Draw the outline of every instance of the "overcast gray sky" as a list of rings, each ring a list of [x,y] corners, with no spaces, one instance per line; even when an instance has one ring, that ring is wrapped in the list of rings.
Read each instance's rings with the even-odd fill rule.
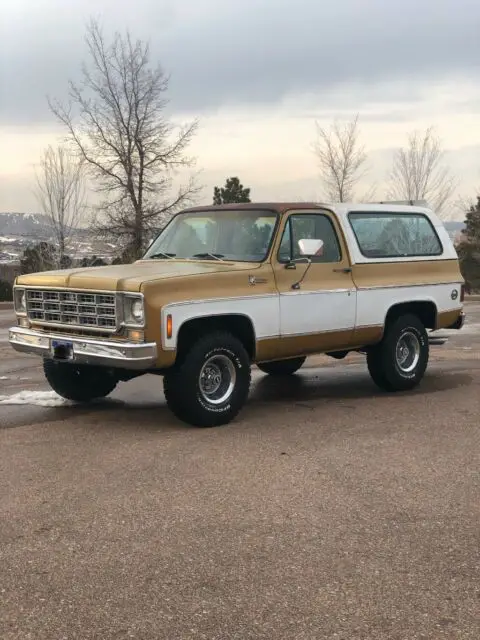
[[[259,123],[266,114],[279,109],[294,129],[300,119],[307,120],[313,137],[313,120],[358,110],[370,133],[372,125],[390,122],[402,127],[417,121],[449,122],[447,115],[464,116],[467,123],[477,122],[479,126],[471,134],[470,146],[480,144],[480,93],[474,88],[480,85],[480,0],[337,0],[328,3],[317,0],[243,0],[239,2],[217,0],[3,0],[0,28],[0,131],[2,146],[28,131],[43,141],[50,127],[54,132],[54,123],[46,105],[45,94],[61,98],[66,94],[68,78],[75,78],[85,54],[84,27],[90,15],[101,18],[106,33],[129,28],[133,35],[151,41],[153,55],[172,76],[170,87],[171,111],[182,116],[199,115],[206,121],[209,134],[205,156],[210,163],[205,170],[216,172],[222,165],[218,155],[224,155],[212,133],[216,115],[222,114],[221,126],[226,127],[225,114],[230,114],[231,130],[245,140],[249,130],[258,141]],[[19,175],[5,170],[5,157],[0,162],[7,180],[19,180]],[[232,166],[230,156],[223,172],[228,174],[244,165]],[[396,145],[398,136],[394,134],[384,147]],[[445,131],[446,139],[458,139],[458,133]],[[307,154],[306,139],[301,141],[301,153]],[[28,160],[24,154],[21,166],[27,171]],[[25,154],[33,153],[33,147],[25,146]],[[266,133],[263,148],[270,137]],[[18,138],[19,146],[27,144]]]
[[[45,92],[63,95],[68,77],[74,77],[84,56],[83,28],[90,14],[101,17],[107,31],[128,26],[134,34],[151,40],[154,53],[172,75],[171,97],[175,109],[198,112],[229,104],[274,103],[291,92],[326,91],[340,83],[358,82],[371,86],[380,81],[396,79],[428,82],[431,78],[462,76],[480,81],[480,3],[476,0],[336,0],[330,3],[313,0],[244,0],[240,3],[215,0],[119,0],[115,1],[6,0],[7,11],[2,10],[2,93],[0,113],[2,123],[35,122],[49,117],[45,104]]]

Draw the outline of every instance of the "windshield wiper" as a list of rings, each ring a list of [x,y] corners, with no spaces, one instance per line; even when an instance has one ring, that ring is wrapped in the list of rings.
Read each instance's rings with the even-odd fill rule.
[[[212,258],[221,261],[224,256],[223,254],[213,253],[205,252],[207,253],[201,253],[195,254],[191,257],[194,258],[198,258],[203,259]]]
[[[152,254],[153,255],[149,256],[149,259],[156,259],[161,258],[170,259],[176,256],[176,254],[174,253],[156,252],[158,253]]]

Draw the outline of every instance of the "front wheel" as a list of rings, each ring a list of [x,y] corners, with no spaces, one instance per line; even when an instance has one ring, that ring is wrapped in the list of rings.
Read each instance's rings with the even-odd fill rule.
[[[283,376],[292,375],[302,367],[307,357],[299,357],[297,358],[287,359],[269,362],[257,363],[257,367],[262,371],[267,374],[275,376]]]
[[[224,425],[232,421],[240,411],[248,396],[251,377],[250,361],[245,349],[239,340],[227,332],[217,331],[199,338],[181,358],[179,363],[164,376],[164,392],[168,407],[177,418],[186,423],[198,427],[212,427]]]
[[[381,343],[369,349],[367,353],[367,363],[370,375],[377,386],[381,389],[387,391],[403,391],[412,389],[418,385],[424,376],[427,367],[429,356],[429,346],[428,337],[425,327],[418,317],[412,314],[407,314],[398,318],[386,327],[385,333]]]
[[[46,378],[51,388],[59,395],[66,399],[76,402],[85,403],[90,401],[108,396],[116,387],[118,380],[112,371],[106,368],[96,366],[84,365],[77,365],[73,363],[60,362],[44,358],[43,367]]]

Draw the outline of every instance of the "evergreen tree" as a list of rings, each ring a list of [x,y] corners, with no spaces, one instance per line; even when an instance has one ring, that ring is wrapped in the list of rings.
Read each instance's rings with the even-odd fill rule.
[[[466,283],[467,292],[480,291],[480,196],[478,196],[476,205],[472,205],[466,215],[465,223],[466,227],[465,232],[466,240],[457,247],[457,252],[459,257],[462,274]]]
[[[232,203],[247,203],[251,202],[250,197],[250,188],[245,188],[240,182],[238,177],[231,177],[226,180],[225,187],[214,187],[214,193],[213,204],[218,205]]]
[[[22,274],[26,274],[52,270],[56,268],[57,263],[56,256],[57,252],[54,246],[46,242],[41,242],[33,246],[26,248],[21,259],[21,270]]]
[[[80,266],[83,268],[87,268],[101,266],[106,266],[107,262],[101,258],[94,255],[95,256],[88,257],[84,257],[81,261]]]
[[[9,282],[2,280],[0,280],[0,302],[3,302],[8,301],[8,302],[12,301],[13,297],[13,290],[12,286]]]
[[[63,255],[60,257],[59,268],[62,269],[70,269],[73,265],[73,261],[71,257],[67,255]]]
[[[474,243],[480,243],[480,196],[477,196],[477,201],[476,205],[472,205],[466,215],[465,226],[466,224],[466,235],[469,242]]]

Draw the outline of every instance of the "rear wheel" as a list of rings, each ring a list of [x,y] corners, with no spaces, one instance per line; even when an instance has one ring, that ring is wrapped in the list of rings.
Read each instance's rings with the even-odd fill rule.
[[[164,376],[164,391],[167,404],[174,415],[185,423],[198,427],[212,427],[224,425],[232,421],[240,411],[248,397],[251,375],[250,361],[247,353],[241,342],[228,332],[218,331],[200,337],[180,359],[179,363]]]
[[[261,363],[257,363],[258,368],[265,373],[275,376],[281,376],[292,375],[302,367],[307,357],[297,357],[297,358]]]
[[[381,342],[368,350],[367,355],[367,363],[369,372],[376,385],[384,391],[402,391],[412,389],[418,385],[424,376],[427,367],[429,356],[429,346],[428,337],[425,327],[418,317],[412,314],[406,314],[398,318],[387,325],[384,336]]]
[[[102,367],[86,365],[77,365],[73,363],[59,362],[48,359],[44,359],[43,364],[44,373],[49,384],[54,391],[65,399],[83,403],[108,396],[116,387],[118,380],[112,370]]]

